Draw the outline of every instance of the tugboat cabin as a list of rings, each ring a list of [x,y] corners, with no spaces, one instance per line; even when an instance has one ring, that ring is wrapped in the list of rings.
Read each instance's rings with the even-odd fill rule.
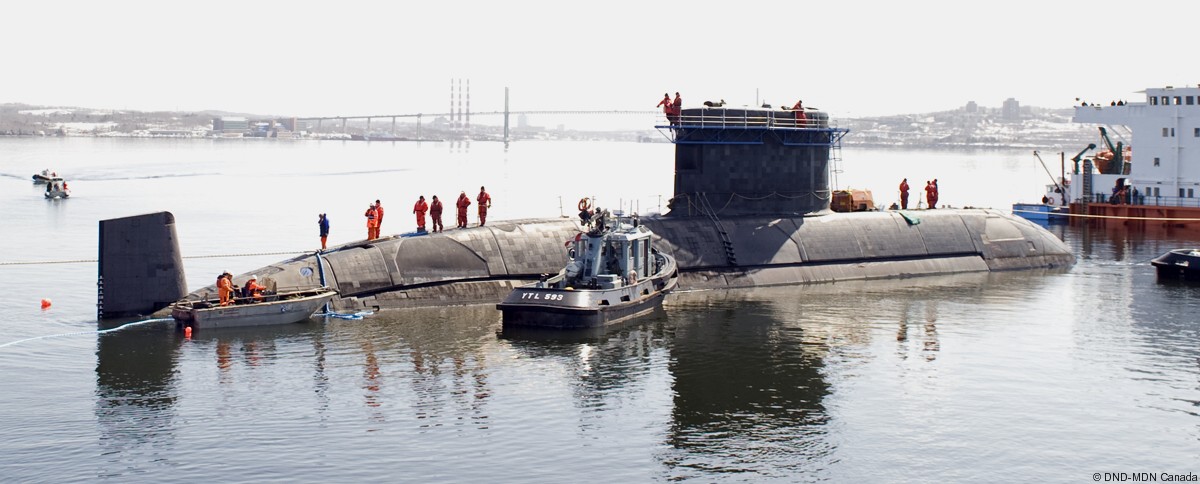
[[[603,221],[598,221],[590,231],[577,237],[570,252],[571,261],[567,266],[564,278],[550,283],[542,282],[537,287],[574,287],[580,289],[612,289],[644,280],[656,272],[651,247],[652,233],[636,221],[625,223],[618,217],[615,227],[605,230]]]

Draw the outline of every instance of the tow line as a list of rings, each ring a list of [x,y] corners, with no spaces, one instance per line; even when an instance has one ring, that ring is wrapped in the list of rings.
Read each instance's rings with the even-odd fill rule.
[[[0,348],[36,340],[60,337],[80,335],[105,334],[115,332],[130,327],[154,323],[172,321],[172,318],[154,318],[145,320],[128,323],[114,328],[99,330],[74,332],[40,336],[18,340],[2,344],[0,344]]]

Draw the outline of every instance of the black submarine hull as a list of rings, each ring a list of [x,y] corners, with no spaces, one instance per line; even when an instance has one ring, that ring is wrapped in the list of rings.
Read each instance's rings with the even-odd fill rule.
[[[949,209],[906,213],[907,217],[898,212],[831,213],[800,217],[745,216],[716,221],[702,217],[644,217],[641,222],[654,231],[656,247],[677,259],[680,290],[732,288],[906,277],[938,274],[1059,267],[1072,265],[1075,259],[1065,244],[1047,231],[1019,217],[987,209]],[[572,240],[581,228],[574,219],[501,221],[481,227],[417,236],[404,235],[344,245],[320,255],[305,255],[250,271],[234,278],[236,284],[249,274],[267,275],[281,286],[327,285],[340,291],[332,304],[336,310],[373,310],[459,304],[496,304],[516,288],[536,280],[541,274],[557,272],[567,261],[565,241]],[[194,293],[215,293],[215,287],[209,286]]]

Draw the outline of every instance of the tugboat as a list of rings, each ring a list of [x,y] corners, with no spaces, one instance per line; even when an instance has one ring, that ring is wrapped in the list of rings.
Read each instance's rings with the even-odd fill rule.
[[[1152,260],[1151,264],[1157,269],[1157,274],[1160,279],[1181,279],[1193,281],[1200,280],[1200,249],[1174,249]]]
[[[650,242],[654,234],[639,222],[636,216],[627,218],[597,209],[597,214],[590,215],[582,202],[585,233],[580,232],[570,244],[569,263],[555,276],[544,275],[538,282],[515,289],[496,307],[503,312],[503,327],[532,327],[570,329],[601,327],[652,313],[659,308],[666,293],[677,286],[678,272],[674,258],[655,249]]]

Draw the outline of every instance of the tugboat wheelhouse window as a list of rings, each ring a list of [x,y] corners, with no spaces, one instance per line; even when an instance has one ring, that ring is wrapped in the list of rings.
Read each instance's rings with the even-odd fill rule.
[[[1194,97],[1189,95],[1185,97],[1185,101],[1186,105],[1193,105],[1194,103]]]
[[[1200,128],[1194,128],[1194,137],[1200,137]]]
[[[1157,98],[1153,96],[1149,96],[1149,104],[1152,105],[1158,105]]]
[[[1153,160],[1153,166],[1160,166],[1160,159],[1159,157],[1155,157]]]
[[[1162,105],[1170,105],[1170,101],[1169,96],[1161,96],[1161,101]]]
[[[1182,104],[1180,96],[1175,96],[1174,99],[1174,104],[1176,105],[1180,105]]]
[[[1168,137],[1168,132],[1169,132],[1168,128],[1164,127],[1163,129],[1162,127],[1162,137]]]

